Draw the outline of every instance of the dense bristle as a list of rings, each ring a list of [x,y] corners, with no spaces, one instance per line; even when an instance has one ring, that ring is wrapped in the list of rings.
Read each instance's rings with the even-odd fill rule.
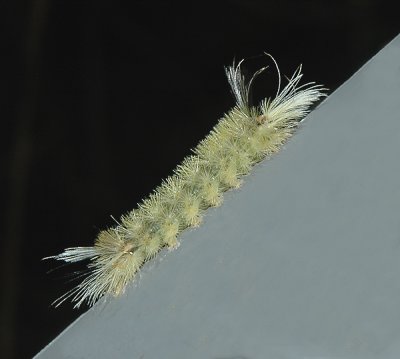
[[[87,277],[72,290],[59,298],[54,304],[58,305],[70,298],[77,308],[85,302],[92,306],[104,294],[120,295],[144,263],[155,256],[164,247],[171,249],[178,247],[178,237],[182,229],[199,226],[202,218],[202,212],[208,208],[221,205],[223,198],[223,192],[241,185],[243,176],[249,173],[252,166],[266,157],[276,153],[291,135],[299,123],[310,110],[310,106],[324,96],[324,88],[313,83],[298,86],[302,76],[301,65],[289,79],[285,87],[281,91],[281,76],[275,60],[268,53],[278,71],[279,82],[276,97],[263,99],[259,106],[251,107],[248,99],[251,83],[264,68],[256,72],[247,84],[241,72],[241,62],[226,69],[227,76],[236,100],[236,106],[219,121],[211,132],[175,170],[156,190],[139,204],[137,208],[122,216],[116,227],[100,232],[93,247],[84,247],[68,248],[62,253],[48,258],[69,262],[89,260]]]
[[[180,215],[184,224],[188,227],[195,227],[199,225],[201,221],[201,200],[193,193],[187,190],[182,193],[182,195],[180,199],[179,206],[181,208]]]

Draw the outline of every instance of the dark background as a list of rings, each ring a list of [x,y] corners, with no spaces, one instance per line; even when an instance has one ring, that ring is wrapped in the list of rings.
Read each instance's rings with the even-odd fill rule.
[[[49,304],[71,287],[67,274],[82,267],[63,268],[46,273],[60,264],[40,259],[61,252],[65,247],[91,245],[98,231],[114,224],[110,214],[117,218],[129,210],[155,187],[209,131],[220,116],[234,105],[222,66],[232,63],[233,58],[255,57],[244,64],[252,72],[271,61],[260,56],[266,50],[275,56],[283,73],[290,75],[301,62],[304,66],[305,80],[324,83],[332,92],[400,31],[398,14],[389,2],[361,0],[335,1],[256,1],[187,2],[183,5],[176,2],[128,1],[18,1],[0,1],[0,91],[1,225],[0,229],[1,249],[1,358],[28,358],[35,354],[86,309],[74,310],[69,303],[55,309]],[[277,78],[272,68],[257,81],[254,93],[255,99],[274,94]]]

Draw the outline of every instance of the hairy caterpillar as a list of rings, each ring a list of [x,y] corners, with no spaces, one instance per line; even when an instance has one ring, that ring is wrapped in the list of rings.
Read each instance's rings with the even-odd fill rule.
[[[89,259],[89,274],[74,288],[55,301],[56,306],[70,298],[77,308],[86,301],[91,306],[105,294],[110,293],[116,296],[124,292],[125,287],[134,277],[144,263],[156,255],[162,247],[175,248],[179,245],[177,237],[186,228],[199,226],[204,209],[221,205],[223,192],[240,186],[242,177],[247,174],[255,163],[276,152],[291,135],[299,123],[310,110],[310,106],[325,95],[323,87],[312,82],[301,85],[299,83],[303,75],[301,66],[287,79],[288,83],[281,90],[281,77],[279,69],[273,57],[267,54],[272,60],[278,72],[278,87],[275,98],[264,98],[258,106],[249,106],[249,92],[252,82],[266,67],[258,70],[247,83],[241,72],[242,61],[225,69],[227,77],[236,101],[236,106],[220,119],[207,137],[199,143],[190,156],[186,157],[170,176],[133,210],[122,217],[117,226],[100,232],[93,246],[68,248],[58,255],[47,257],[71,263]]]

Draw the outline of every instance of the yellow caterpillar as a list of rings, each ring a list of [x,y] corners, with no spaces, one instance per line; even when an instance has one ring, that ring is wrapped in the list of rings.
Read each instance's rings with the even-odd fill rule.
[[[70,298],[78,308],[83,302],[92,305],[107,292],[116,296],[124,292],[125,287],[134,277],[144,263],[156,255],[162,247],[175,248],[179,245],[178,236],[185,228],[199,226],[203,211],[210,207],[220,206],[224,192],[240,186],[242,177],[248,173],[254,164],[278,151],[310,109],[311,105],[325,95],[323,87],[312,82],[301,85],[299,83],[303,75],[301,65],[288,80],[288,84],[281,89],[281,78],[279,69],[273,57],[267,54],[271,58],[277,69],[279,80],[278,88],[275,98],[266,98],[257,106],[249,106],[249,90],[252,82],[265,68],[259,69],[247,84],[241,72],[241,63],[226,68],[226,74],[236,100],[236,106],[220,120],[205,139],[201,141],[190,156],[186,157],[170,176],[133,210],[122,217],[117,226],[100,232],[93,247],[81,247],[67,248],[59,255],[47,257],[67,262],[74,262],[89,259],[89,274],[74,288],[55,301],[56,306]]]

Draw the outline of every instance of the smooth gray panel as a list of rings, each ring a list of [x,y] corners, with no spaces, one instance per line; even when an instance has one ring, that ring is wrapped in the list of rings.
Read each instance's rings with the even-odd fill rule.
[[[308,116],[297,133],[277,156],[257,166],[240,190],[227,193],[222,207],[208,211],[203,225],[198,229],[185,232],[181,237],[181,245],[175,252],[163,252],[160,258],[146,265],[138,281],[120,298],[103,300],[76,321],[39,354],[36,358],[84,358],[263,359],[400,358],[400,350],[400,36],[384,49]]]

